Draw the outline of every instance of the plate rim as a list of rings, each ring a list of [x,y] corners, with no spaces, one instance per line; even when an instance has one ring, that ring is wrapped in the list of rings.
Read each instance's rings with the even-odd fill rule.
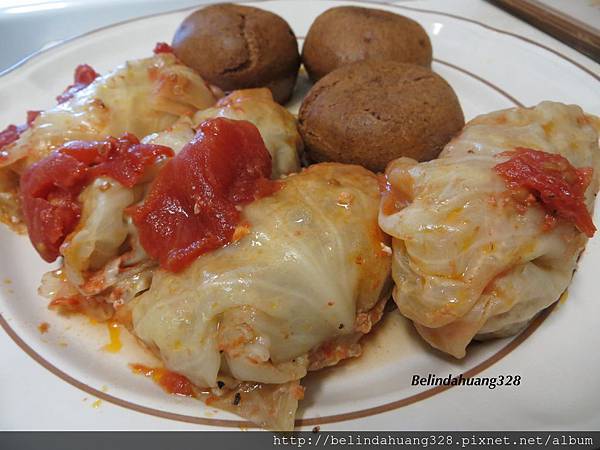
[[[218,419],[187,415],[149,407],[113,396],[92,387],[78,380],[60,369],[34,350],[10,325],[0,312],[0,325],[15,344],[35,361],[54,375],[71,385],[98,398],[127,409],[165,419],[210,426],[253,428],[258,427],[254,423],[242,420]],[[326,424],[353,420],[378,414],[400,408],[434,396],[453,387],[454,386],[437,386],[404,398],[372,407],[354,411],[318,417],[296,419],[296,427]],[[379,5],[392,8],[439,15],[475,24],[489,30],[519,39],[550,52],[600,81],[600,77],[586,67],[557,51],[531,39],[512,32],[496,28],[476,20],[446,12],[407,6],[402,4],[376,0],[359,0],[351,3]],[[50,47],[38,50],[0,73],[0,83],[3,77],[23,68],[29,63],[51,51],[57,50],[78,40],[124,25],[170,14],[199,9],[211,5],[207,4],[175,9],[146,15],[117,22],[65,39]],[[552,305],[539,313],[522,332],[517,335],[503,347],[476,365],[461,374],[464,378],[475,376],[509,354],[528,338],[538,328],[552,312],[558,303],[558,299]],[[443,60],[434,59],[434,61],[462,72],[493,89],[517,106],[524,106],[521,102],[502,89],[474,73]],[[295,1],[293,0],[238,0],[234,3],[257,3]],[[346,0],[329,0],[333,2],[350,3]],[[299,41],[305,37],[299,36]]]
[[[132,411],[164,419],[207,426],[233,428],[262,428],[253,422],[243,420],[207,418],[178,413],[146,406],[114,396],[93,387],[68,374],[46,359],[30,346],[10,325],[0,312],[0,326],[12,341],[33,360],[51,373],[70,385],[99,399]],[[421,392],[387,403],[359,410],[309,418],[300,418],[295,420],[295,427],[320,425],[350,421],[391,411],[422,401],[453,388],[454,384],[435,386]],[[517,348],[535,332],[553,312],[558,304],[558,299],[553,304],[539,312],[530,322],[527,327],[504,346],[475,366],[459,374],[455,378],[472,378],[501,360]]]

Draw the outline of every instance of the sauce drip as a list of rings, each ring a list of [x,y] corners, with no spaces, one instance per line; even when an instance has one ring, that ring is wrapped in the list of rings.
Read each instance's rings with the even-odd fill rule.
[[[173,156],[171,148],[157,145],[140,144],[137,138],[129,133],[118,139],[112,137],[104,141],[96,142],[72,141],[31,166],[22,175],[20,184],[24,215],[30,238],[38,253],[48,262],[54,261],[59,255],[59,249],[67,235],[75,229],[81,214],[81,206],[77,198],[84,188],[96,178],[102,176],[109,176],[127,187],[132,187],[142,179],[145,173],[145,169],[164,157]]]
[[[200,255],[231,243],[241,218],[241,206],[261,197],[272,194],[280,185],[270,180],[271,168],[271,158],[257,128],[249,122],[218,118],[203,122],[199,127],[195,138],[165,165],[155,180],[143,205],[132,209],[132,217],[139,231],[140,242],[149,255],[159,261],[161,268],[175,272],[183,270]]]
[[[122,343],[120,337],[120,326],[117,322],[113,321],[108,321],[106,325],[108,330],[110,342],[103,347],[103,351],[104,350],[111,353],[116,353],[120,351],[122,347]]]
[[[575,225],[577,229],[587,236],[592,237],[596,230],[585,203],[585,192],[592,179],[592,168],[574,168],[567,159],[560,155],[527,148],[516,148],[515,150],[503,153],[502,156],[511,156],[508,160],[495,166],[494,171],[503,178],[518,206],[523,210],[533,203],[539,203],[546,211],[545,228],[551,228],[558,218],[569,221]]]
[[[164,368],[153,368],[140,364],[130,364],[132,371],[137,374],[141,374],[151,379],[168,393],[189,397],[196,397],[192,384],[187,377],[184,376]]]

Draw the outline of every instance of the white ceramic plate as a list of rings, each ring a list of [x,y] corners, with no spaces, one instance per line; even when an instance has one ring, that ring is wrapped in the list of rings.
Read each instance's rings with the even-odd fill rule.
[[[396,312],[389,314],[375,333],[365,340],[363,357],[311,375],[306,379],[307,395],[300,408],[298,425],[308,427],[330,423],[335,428],[352,429],[358,418],[379,415],[379,429],[429,428],[427,420],[416,423],[410,419],[412,408],[425,408],[433,418],[438,414],[463,414],[466,419],[464,428],[534,429],[547,426],[589,428],[600,425],[600,397],[599,360],[600,334],[596,325],[600,310],[594,270],[600,263],[600,236],[590,241],[569,291],[568,300],[541,315],[521,336],[470,346],[468,357],[459,362],[433,351],[416,336],[411,324]],[[209,408],[197,401],[165,394],[159,387],[130,371],[128,363],[157,364],[153,357],[140,349],[126,332],[120,333],[125,346],[118,354],[102,350],[108,339],[107,328],[77,317],[65,318],[47,310],[46,303],[36,292],[42,274],[52,268],[42,262],[25,237],[14,235],[2,226],[0,230],[0,323],[11,338],[26,352],[55,375],[94,396],[142,413],[199,424],[199,428],[246,426],[238,417]],[[454,86],[468,120],[478,114],[518,105],[531,105],[546,99],[578,104],[591,113],[600,114],[597,76],[555,51],[514,34],[467,19],[430,10],[391,5],[379,7],[412,17],[424,26],[432,40],[435,60],[433,68]],[[102,73],[130,59],[148,56],[157,41],[171,41],[172,33],[190,10],[158,15],[101,29],[39,54],[0,79],[0,124],[22,123],[26,109],[45,109],[72,79],[73,68],[86,62]],[[489,389],[470,387],[453,388],[451,397],[445,388],[411,386],[412,376],[443,375],[465,373],[482,376],[519,375],[524,380],[518,387]],[[253,4],[281,15],[290,23],[299,37],[304,36],[316,15],[342,2],[290,1],[278,2],[267,1]],[[295,110],[309,85],[302,77],[290,109]],[[49,332],[41,335],[37,326],[44,321],[50,324]]]

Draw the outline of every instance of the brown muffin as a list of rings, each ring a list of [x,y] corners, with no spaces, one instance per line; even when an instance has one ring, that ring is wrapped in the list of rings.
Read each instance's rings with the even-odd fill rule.
[[[454,91],[443,78],[424,67],[390,61],[369,60],[338,68],[315,84],[303,101],[299,114],[299,130],[304,140],[309,158],[314,162],[331,161],[361,165],[373,171],[383,171],[389,161],[402,156],[424,161],[436,158],[444,146],[464,126],[464,115]]]
[[[311,79],[315,82],[338,67],[367,59],[379,59],[410,63],[430,67],[432,59],[432,49],[430,40],[424,29],[416,22],[406,17],[382,10],[351,6],[343,6],[330,9],[318,16],[309,29],[302,51],[302,59]]]
[[[182,22],[175,34],[172,45],[176,56],[187,65],[194,69],[208,82],[217,86],[226,91],[259,87],[267,87],[271,90],[276,101],[283,103],[290,98],[296,82],[300,61],[297,41],[293,31],[285,20],[270,12],[253,7],[230,4],[217,4],[195,11]]]

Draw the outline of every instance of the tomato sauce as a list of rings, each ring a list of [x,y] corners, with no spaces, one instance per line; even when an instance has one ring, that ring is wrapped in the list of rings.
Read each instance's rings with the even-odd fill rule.
[[[22,175],[20,185],[24,216],[31,241],[42,258],[51,263],[59,256],[59,249],[67,235],[74,230],[81,216],[81,206],[77,198],[82,190],[96,178],[102,176],[109,176],[127,187],[133,187],[143,178],[146,168],[162,158],[173,156],[173,152],[170,148],[158,145],[140,144],[137,138],[129,133],[119,138],[110,138],[104,141],[73,141],[66,144],[43,159],[29,167]]]
[[[38,325],[38,329],[41,334],[46,334],[49,330],[50,326],[47,322],[43,322]]]
[[[97,297],[87,297],[79,294],[71,296],[54,298],[49,304],[49,308],[65,315],[76,314],[81,314],[86,316],[95,323],[99,321],[103,322],[111,318],[114,313],[114,309],[112,305],[101,298]]]
[[[192,384],[188,378],[175,372],[170,371],[164,368],[153,368],[140,364],[129,364],[134,373],[141,374],[151,379],[160,386],[168,393],[190,397],[196,397]]]
[[[572,222],[578,230],[591,238],[596,230],[585,203],[585,192],[592,178],[592,168],[574,168],[567,159],[560,155],[527,148],[517,148],[512,151],[504,153],[501,156],[511,156],[508,160],[495,166],[494,170],[503,178],[507,186],[522,207],[526,207],[534,203],[540,204],[546,211],[545,227],[552,227],[558,218]]]
[[[158,260],[162,268],[174,272],[182,271],[200,255],[226,245],[232,241],[240,217],[241,205],[272,193],[278,188],[279,184],[270,180],[271,168],[271,158],[257,128],[249,122],[218,118],[202,122],[194,139],[183,148],[180,153],[167,163],[156,178],[144,204],[132,210],[132,216],[139,232],[140,242],[149,255]]]

